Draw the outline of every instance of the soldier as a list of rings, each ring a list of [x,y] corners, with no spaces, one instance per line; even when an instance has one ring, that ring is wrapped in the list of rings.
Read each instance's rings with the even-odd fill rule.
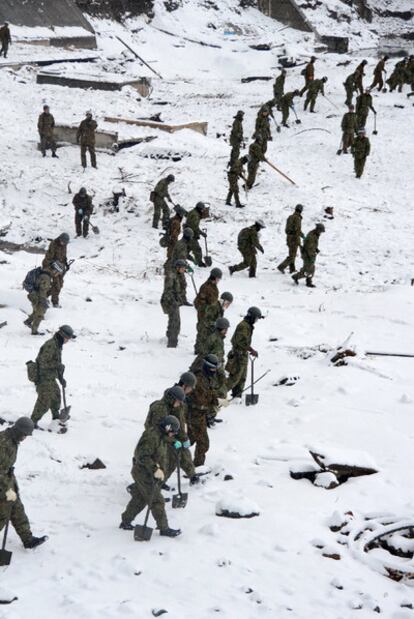
[[[305,84],[301,91],[300,92],[300,96],[302,97],[304,93],[308,90],[311,83],[314,79],[315,73],[315,65],[316,57],[312,56],[309,63],[307,64],[305,68],[301,73],[305,78]]]
[[[243,260],[241,263],[229,267],[230,276],[235,272],[249,268],[249,277],[252,278],[256,277],[257,263],[256,255],[258,250],[264,255],[264,250],[259,240],[260,231],[266,227],[262,220],[258,219],[254,224],[241,230],[238,236],[238,251],[242,254]]]
[[[192,445],[196,444],[194,455],[194,467],[204,465],[206,454],[209,449],[209,440],[207,428],[207,416],[214,415],[215,410],[218,405],[216,373],[219,367],[219,362],[216,356],[208,354],[203,360],[203,364],[201,369],[195,372],[197,383],[193,392],[189,398],[188,405],[189,410],[188,427],[188,433]]]
[[[185,305],[185,289],[182,282],[188,267],[187,261],[179,259],[175,261],[173,270],[166,271],[164,283],[164,290],[160,301],[164,314],[168,314],[168,324],[166,333],[167,337],[167,348],[173,348],[177,347],[181,324],[180,317],[180,306]]]
[[[393,92],[398,85],[398,92],[402,92],[402,88],[405,80],[405,75],[408,62],[408,58],[404,58],[398,62],[397,62],[390,77],[385,81],[389,86],[391,92]]]
[[[184,228],[182,236],[175,245],[170,258],[164,263],[164,272],[166,273],[170,270],[177,260],[183,260],[185,261],[190,260],[195,263],[195,258],[190,254],[193,236],[193,231],[189,228]],[[192,305],[187,299],[187,282],[184,274],[179,274],[179,278],[184,292],[184,300],[183,305],[188,306]],[[187,269],[187,273],[193,274],[193,270],[188,264]]]
[[[237,326],[231,340],[232,348],[228,355],[227,363],[225,368],[228,373],[227,384],[227,389],[231,390],[231,394],[233,398],[241,397],[244,387],[247,375],[248,359],[249,354],[254,357],[258,357],[257,351],[253,349],[251,345],[254,328],[255,323],[263,317],[260,309],[252,305],[248,310],[246,315],[243,319]]]
[[[167,451],[167,465],[165,471],[165,482],[170,477],[177,467],[177,461],[180,460],[180,466],[189,478],[191,484],[197,483],[199,480],[195,472],[194,466],[189,448],[190,444],[187,432],[186,413],[187,408],[185,403],[186,395],[191,393],[196,383],[196,377],[190,372],[185,372],[180,379],[180,383],[166,390],[162,398],[153,402],[150,406],[148,414],[145,422],[145,430],[152,428],[156,430],[163,419],[168,415],[174,415],[178,419],[180,426],[174,441]],[[187,383],[185,391],[183,387],[183,381]],[[180,406],[176,406],[176,401],[180,401]],[[168,489],[165,483],[162,489]],[[187,384],[192,384],[192,388]]]
[[[4,58],[7,58],[8,48],[11,43],[11,36],[8,22],[5,22],[3,26],[0,29],[0,44],[1,42],[0,57],[4,54]]]
[[[248,165],[248,176],[245,187],[249,190],[252,188],[255,182],[257,173],[259,166],[260,162],[265,161],[264,145],[263,140],[261,134],[255,134],[255,141],[249,146]]]
[[[61,274],[57,274],[53,277],[51,290],[50,291],[52,304],[55,308],[59,307],[59,295],[63,286],[65,273],[69,270],[70,266],[67,259],[67,249],[70,239],[69,235],[66,233],[62,233],[55,239],[51,241],[44,259],[43,258],[42,267],[46,270],[51,270],[54,261],[56,261],[63,265],[65,271]]]
[[[194,301],[194,306],[197,311],[197,334],[194,351],[196,355],[201,351],[204,341],[208,335],[210,325],[209,318],[208,309],[210,305],[215,305],[218,301],[219,295],[218,284],[222,278],[222,271],[218,268],[213,268],[207,280],[202,284]]]
[[[275,103],[280,112],[280,101],[284,94],[284,88],[286,76],[286,70],[282,69],[279,75],[276,79],[273,86],[273,91]]]
[[[246,183],[247,181],[245,175],[244,166],[248,161],[248,156],[243,156],[235,161],[231,166],[229,172],[228,172],[229,190],[226,200],[226,205],[231,205],[231,201],[234,194],[236,207],[241,208],[246,205],[240,203],[238,182],[241,177]]]
[[[229,308],[233,301],[233,296],[230,292],[226,291],[220,295],[220,297],[216,304],[211,304],[206,307],[205,314],[205,322],[208,323],[208,332],[212,334],[217,319],[224,316],[225,311]]]
[[[356,78],[355,71],[354,73],[349,74],[344,83],[344,85],[346,92],[346,98],[345,103],[348,107],[352,104],[353,94],[356,89],[355,82]]]
[[[85,187],[81,187],[78,193],[74,196],[73,203],[75,210],[75,220],[76,236],[78,237],[82,235],[86,238],[89,232],[89,223],[90,217],[93,213],[93,207],[91,195],[88,195]]]
[[[315,106],[316,100],[319,94],[322,94],[322,96],[325,96],[324,89],[324,85],[327,81],[327,77],[323,77],[322,79],[312,80],[309,84],[307,88],[307,94],[304,105],[304,110],[306,110],[310,103],[310,112],[315,112]]]
[[[278,265],[278,269],[283,275],[285,270],[289,265],[289,272],[292,273],[296,272],[295,262],[297,251],[300,246],[300,240],[305,237],[302,232],[302,217],[303,205],[299,204],[296,205],[294,213],[287,218],[285,230],[288,249],[288,255],[286,259]]]
[[[229,162],[228,167],[232,167],[235,162],[239,159],[240,155],[240,150],[241,146],[244,142],[243,129],[243,124],[244,112],[241,110],[239,110],[234,118],[234,120],[229,140],[232,148]]]
[[[200,229],[200,221],[208,216],[208,210],[203,202],[198,202],[192,210],[188,212],[186,220],[186,228],[190,228],[193,232],[193,238],[190,247],[195,259],[196,264],[201,267],[207,267],[203,260],[201,246],[200,248],[199,240],[201,236],[206,237],[206,232]]]
[[[358,130],[358,134],[356,139],[351,149],[351,151],[354,157],[354,167],[356,178],[361,178],[364,170],[366,159],[370,154],[370,141],[366,134],[366,130],[362,128]]]
[[[355,76],[355,90],[359,91],[361,95],[364,91],[363,82],[363,78],[365,75],[364,71],[365,67],[367,64],[367,60],[363,60],[357,67],[354,74]]]
[[[49,306],[48,297],[52,289],[58,288],[60,284],[54,285],[54,277],[63,277],[64,273],[64,265],[55,260],[48,269],[42,269],[35,281],[33,289],[28,294],[28,298],[32,306],[32,312],[23,323],[31,329],[31,335],[43,335],[43,333],[38,331],[40,324],[44,319],[47,310]]]
[[[341,128],[343,133],[342,140],[342,152],[347,155],[348,152],[348,148],[352,146],[354,142],[358,127],[357,116],[354,110],[354,106],[351,104],[348,109],[349,111],[344,114],[341,124]]]
[[[384,87],[383,73],[386,73],[385,64],[389,58],[386,54],[377,64],[374,70],[374,78],[369,90],[372,90],[377,85],[380,92]]]
[[[167,249],[167,259],[171,258],[172,253],[177,242],[179,236],[181,232],[181,226],[184,216],[187,214],[184,208],[179,205],[174,206],[175,215],[169,219],[168,223],[165,230],[165,241]]]
[[[80,143],[81,157],[81,164],[84,170],[87,166],[86,152],[89,151],[91,164],[92,167],[97,168],[95,149],[95,134],[97,127],[97,122],[92,118],[92,114],[89,110],[86,114],[86,118],[81,122],[77,131],[77,135],[76,137],[77,143]]]
[[[261,135],[262,149],[263,153],[266,153],[267,149],[267,144],[272,138],[270,127],[270,113],[269,106],[266,104],[260,108],[256,119],[255,132],[253,136],[254,138],[258,135]]]
[[[134,482],[129,488],[132,496],[121,518],[120,528],[126,530],[133,530],[132,522],[139,513],[147,506],[149,507],[158,527],[161,536],[175,537],[181,534],[181,529],[173,529],[169,527],[165,507],[165,502],[161,492],[161,485],[164,480],[168,464],[168,451],[180,430],[180,422],[175,416],[167,415],[160,423],[158,428],[151,427],[144,431],[134,451],[133,464],[131,471]],[[181,402],[178,398],[174,404],[175,408],[181,406]]]
[[[57,158],[56,151],[56,143],[54,137],[54,133],[55,121],[53,116],[50,112],[49,106],[45,105],[43,107],[43,113],[40,114],[38,120],[38,130],[40,138],[40,146],[43,157],[46,157],[46,151],[51,148],[52,151],[52,157]]]
[[[174,174],[170,174],[165,178],[161,179],[156,185],[154,189],[151,193],[150,198],[154,205],[154,210],[152,227],[157,229],[162,211],[162,227],[166,227],[170,215],[170,211],[166,201],[167,199],[171,204],[172,202],[169,192],[169,185],[176,180]]]
[[[64,377],[65,366],[62,363],[62,346],[71,340],[76,339],[73,329],[68,325],[62,325],[51,339],[47,340],[40,349],[36,359],[37,371],[37,379],[35,383],[37,394],[37,399],[31,417],[36,429],[38,427],[38,423],[47,411],[51,410],[53,420],[59,420],[59,411],[61,403],[61,394],[57,379],[64,389],[67,383]]]
[[[372,97],[369,91],[367,90],[361,94],[357,97],[356,104],[356,112],[357,118],[358,128],[364,128],[366,124],[367,119],[370,109],[376,116],[376,111],[373,106],[372,101]]]
[[[282,113],[282,125],[288,128],[289,126],[287,123],[289,117],[290,109],[294,110],[294,106],[293,102],[294,98],[300,96],[300,90],[295,90],[287,93],[281,98],[280,105]]]
[[[27,417],[20,417],[12,427],[8,428],[0,433],[0,532],[4,527],[10,521],[26,549],[32,549],[42,544],[47,540],[47,536],[35,537],[32,533],[29,521],[26,514],[20,495],[16,478],[14,472],[14,467],[16,460],[19,446],[27,437],[32,435],[34,427],[32,420]]]
[[[315,286],[312,281],[315,271],[315,265],[316,257],[319,252],[318,246],[320,234],[326,230],[323,223],[317,223],[315,229],[309,232],[305,238],[302,249],[302,255],[303,265],[299,272],[298,272],[291,276],[297,286],[300,278],[306,277],[306,286],[309,287],[314,288]]]

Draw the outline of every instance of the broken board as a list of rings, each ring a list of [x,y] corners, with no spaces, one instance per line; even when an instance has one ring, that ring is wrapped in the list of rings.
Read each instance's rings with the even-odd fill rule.
[[[174,133],[184,129],[189,129],[206,136],[208,128],[208,122],[194,122],[176,125],[172,125],[164,123],[145,120],[137,120],[118,117],[107,117],[103,120],[113,123],[123,123],[136,126],[149,127],[170,133]]]
[[[136,90],[143,97],[148,97],[151,91],[151,79],[147,77],[142,77],[135,79],[126,79],[122,76],[108,73],[103,77],[97,75],[89,74],[73,73],[54,71],[40,71],[37,76],[37,84],[50,84],[74,88],[110,91],[118,91],[126,86],[130,86]]]

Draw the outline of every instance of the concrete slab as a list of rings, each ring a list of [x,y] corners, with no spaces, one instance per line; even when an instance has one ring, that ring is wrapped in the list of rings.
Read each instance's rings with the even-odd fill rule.
[[[72,88],[76,88],[111,91],[118,91],[126,86],[130,86],[136,89],[141,96],[145,97],[149,96],[151,89],[151,80],[147,77],[143,77],[135,79],[127,79],[122,75],[105,73],[105,76],[89,74],[73,73],[54,71],[43,71],[38,73],[36,82],[39,84],[50,84]]]
[[[100,58],[97,52],[76,50],[61,50],[43,45],[18,44],[14,44],[11,49],[7,59],[0,57],[0,68],[9,68],[18,69],[26,65],[37,66],[46,66],[59,63],[76,62],[91,62]]]
[[[77,131],[79,125],[71,125],[59,124],[55,126],[55,139],[58,145],[71,144],[77,145],[76,137]],[[95,132],[96,145],[96,149],[109,150],[116,150],[118,141],[118,132],[111,132],[103,130],[100,130]]]
[[[8,20],[13,31],[13,25],[20,26],[25,26],[30,28],[58,26],[63,27],[71,27],[82,28],[94,34],[93,28],[73,0],[1,0],[0,7],[0,21],[3,23]]]
[[[194,122],[176,125],[144,120],[136,120],[119,117],[105,117],[104,120],[113,123],[124,123],[126,124],[144,127],[148,127],[170,133],[174,133],[184,129],[189,129],[206,136],[208,129],[208,122]]]

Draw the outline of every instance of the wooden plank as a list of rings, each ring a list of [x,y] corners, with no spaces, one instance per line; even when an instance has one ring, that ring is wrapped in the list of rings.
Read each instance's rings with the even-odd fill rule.
[[[207,135],[208,126],[208,122],[193,122],[176,125],[144,120],[137,120],[118,117],[112,117],[106,116],[103,120],[113,123],[120,123],[120,122],[131,125],[145,127],[149,127],[170,133],[174,133],[184,129],[189,129],[194,131],[203,135]]]

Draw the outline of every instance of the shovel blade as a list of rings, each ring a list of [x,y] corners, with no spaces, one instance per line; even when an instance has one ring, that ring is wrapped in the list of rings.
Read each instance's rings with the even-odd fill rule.
[[[152,537],[153,529],[150,527],[142,525],[136,525],[134,529],[134,540],[137,541],[150,541],[151,537]]]
[[[99,227],[92,225],[91,226],[93,233],[97,235],[100,234],[100,230]]]
[[[341,155],[342,153],[342,149],[340,149],[337,151],[337,155]]]
[[[204,261],[207,267],[211,267],[212,265],[212,258],[209,256],[205,256],[204,259]]]
[[[172,508],[185,508],[187,504],[188,498],[188,493],[183,493],[179,494],[173,495],[172,502]]]
[[[70,418],[70,414],[71,406],[67,406],[66,408],[61,409],[60,413],[59,414],[59,421],[63,422],[64,423]]]
[[[12,556],[12,552],[4,550],[0,550],[0,566],[6,566],[10,565]]]
[[[301,125],[302,121],[298,119],[294,122],[299,125],[300,123]]]
[[[259,399],[259,395],[257,394],[246,394],[245,398],[245,402],[246,406],[255,405],[257,404]]]

